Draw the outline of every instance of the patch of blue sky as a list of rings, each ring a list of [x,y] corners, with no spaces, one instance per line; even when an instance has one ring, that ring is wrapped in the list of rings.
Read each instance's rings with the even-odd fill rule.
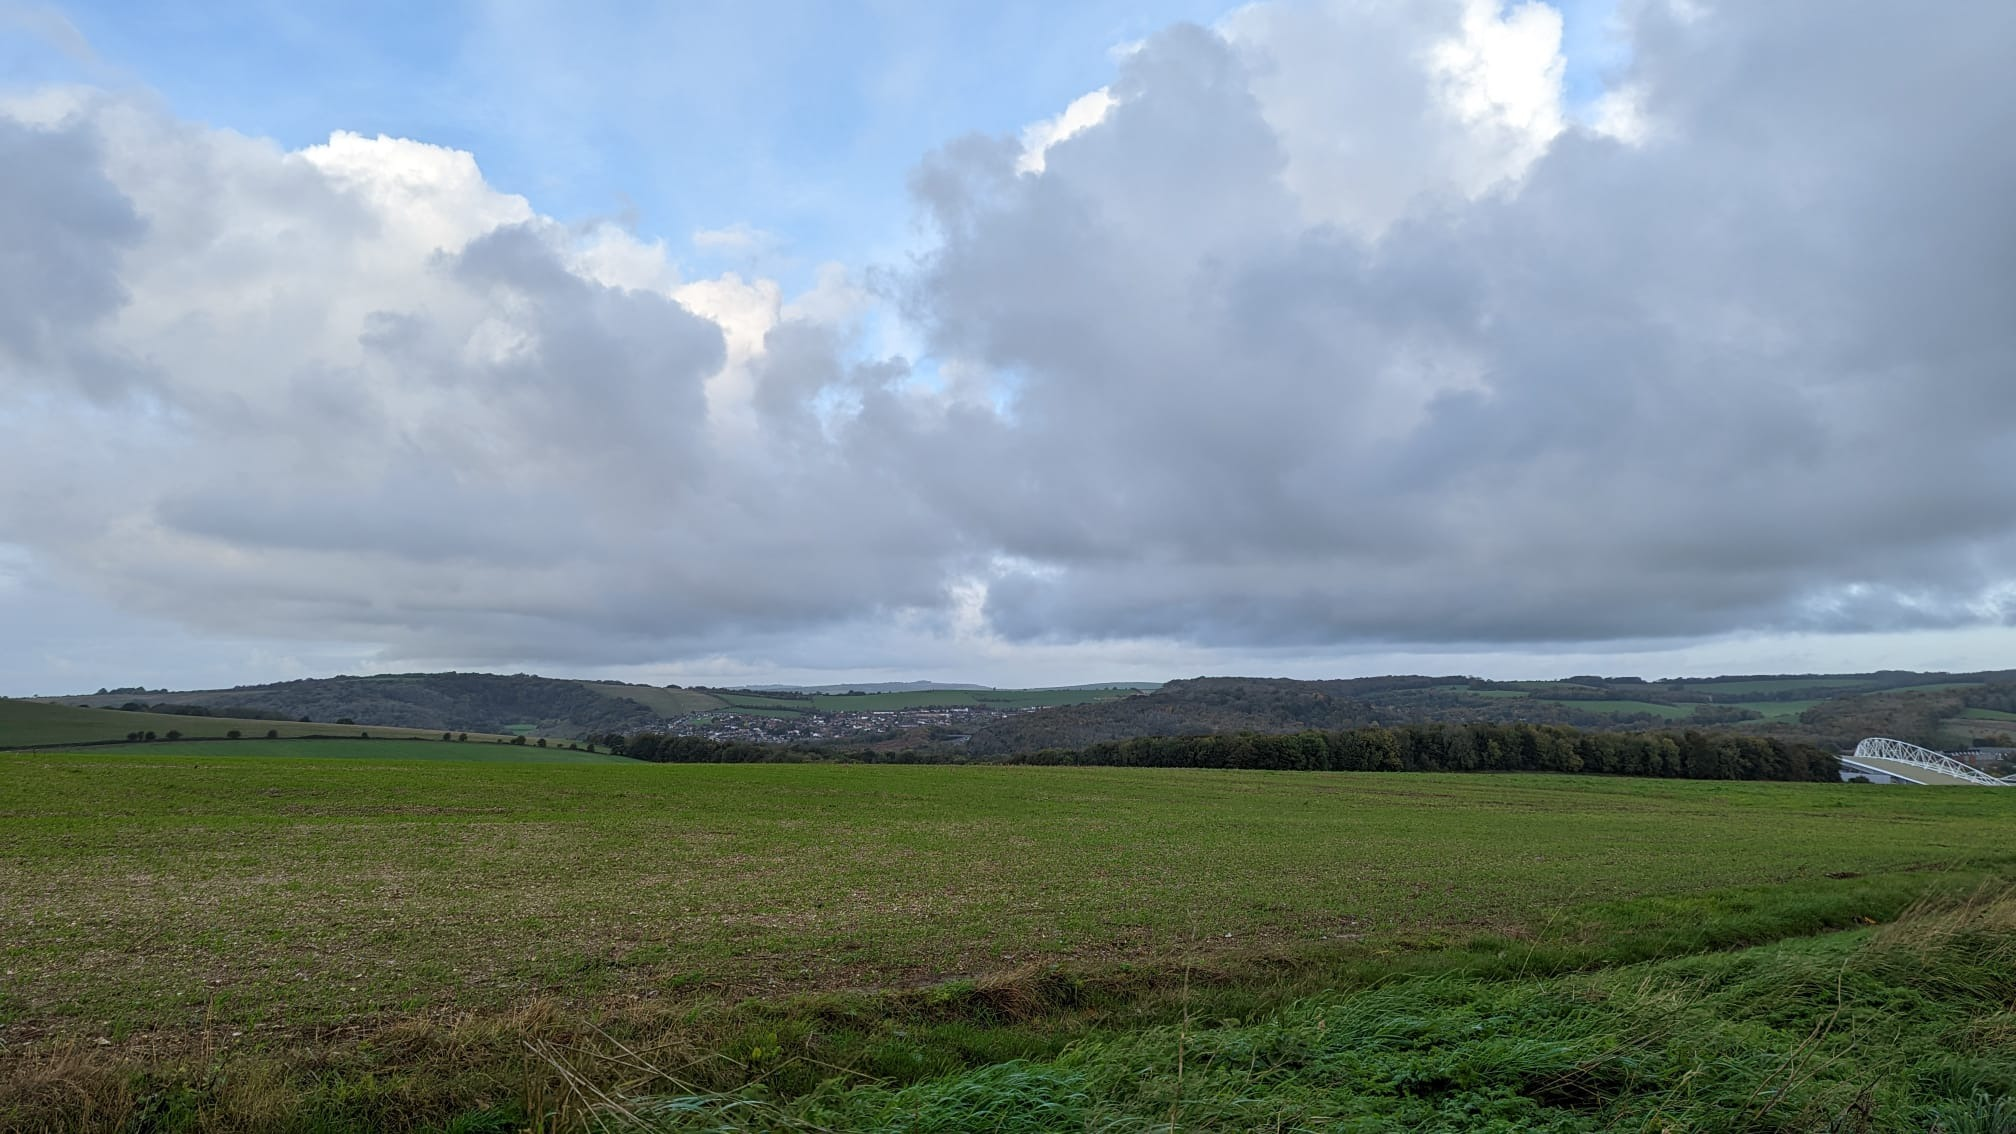
[[[693,232],[742,224],[785,235],[809,266],[831,258],[853,263],[908,242],[907,174],[924,152],[968,131],[1012,133],[1110,80],[1109,50],[1180,19],[1210,23],[1232,6],[1224,0],[1089,0],[1021,6],[976,2],[835,4],[813,1],[562,4],[554,0],[410,4],[385,0],[218,3],[81,0],[55,8],[104,63],[83,64],[45,35],[23,35],[5,51],[15,82],[78,81],[153,89],[176,115],[297,147],[322,141],[334,130],[402,136],[471,151],[493,184],[566,221],[615,216],[681,250]]]
[[[1563,96],[1570,117],[1585,118],[1631,61],[1631,46],[1617,0],[1551,0],[1562,16]]]
[[[689,278],[729,265],[778,277],[789,293],[810,285],[821,262],[892,263],[918,244],[907,176],[927,151],[969,131],[1011,135],[1112,79],[1114,50],[1181,20],[1211,25],[1237,5],[1224,0],[1088,0],[1005,6],[973,0],[834,4],[819,0],[627,0],[590,6],[539,0],[410,4],[383,0],[250,0],[243,2],[84,0],[52,6],[0,3],[0,60],[9,86],[75,81],[156,91],[175,115],[297,147],[323,142],[333,130],[407,137],[472,152],[492,184],[565,221],[613,218],[667,244]],[[1572,115],[1592,104],[1629,53],[1617,27],[1617,0],[1555,0],[1564,17],[1565,82]],[[694,245],[693,234],[740,226],[777,236],[761,253]]]

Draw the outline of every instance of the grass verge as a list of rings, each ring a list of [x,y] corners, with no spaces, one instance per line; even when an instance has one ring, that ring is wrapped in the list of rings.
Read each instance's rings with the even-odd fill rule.
[[[600,1129],[784,1131],[823,1130],[1040,1132],[1217,1130],[1328,1131],[1924,1131],[2005,1134],[2016,1125],[2016,898],[1998,887],[1959,901],[1929,900],[1886,927],[1560,976],[1511,975],[1468,966],[1433,976],[1305,996],[1247,1016],[1214,1016],[1218,1003],[1186,1003],[1182,1020],[1089,1035],[1055,1052],[918,1076],[831,1075],[795,1096],[759,1080],[733,1092],[700,1091],[620,1044],[599,1059],[630,1074],[631,1089],[592,1087],[577,1056],[541,1051],[567,1085],[571,1125]]]

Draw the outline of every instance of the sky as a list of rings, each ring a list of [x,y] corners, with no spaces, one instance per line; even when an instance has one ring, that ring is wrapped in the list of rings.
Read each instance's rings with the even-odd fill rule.
[[[1327,677],[1415,671],[1521,677],[2002,668],[2016,665],[2016,152],[2016,96],[2001,57],[2016,15],[2006,3],[1388,0],[608,4],[0,3],[0,504],[0,695],[223,685],[346,673],[478,668],[698,684],[934,678],[1009,686],[1234,674]]]

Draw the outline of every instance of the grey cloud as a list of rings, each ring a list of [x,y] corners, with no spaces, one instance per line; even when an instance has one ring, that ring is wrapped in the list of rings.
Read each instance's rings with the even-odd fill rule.
[[[1039,483],[995,530],[1003,549],[1049,568],[996,581],[988,605],[996,626],[1017,638],[1156,635],[1224,643],[1598,640],[1823,625],[1830,629],[1951,625],[2008,574],[1983,577],[1964,565],[2011,534],[2016,479],[1995,472],[2016,428],[2016,344],[2006,319],[2016,259],[2008,200],[2016,175],[2008,149],[1980,144],[2010,124],[2006,78],[1980,44],[1981,20],[1894,8],[1854,21],[1822,6],[1723,7],[1690,24],[1649,9],[1637,43],[1652,140],[1640,148],[1577,131],[1562,136],[1519,186],[1459,208],[1433,201],[1371,242],[1318,227],[1279,232],[1277,165],[1229,51],[1186,32],[1143,49],[1120,112],[1051,152],[1045,177],[988,192],[980,215],[962,215],[914,291],[944,348],[1024,376],[1004,452],[1021,454]],[[1114,174],[1173,161],[1203,135],[1243,162],[1171,188]],[[1134,192],[1148,195],[1154,227],[1112,221]],[[1162,116],[1221,124],[1193,135],[1149,126]],[[951,178],[939,168],[927,203],[940,210]],[[1220,242],[1227,217],[1255,218]],[[971,177],[992,187],[997,170],[977,164]]]
[[[473,241],[453,262],[454,276],[478,289],[504,290],[525,302],[533,316],[530,339],[515,357],[489,366],[484,376],[496,396],[524,402],[521,419],[538,423],[523,442],[604,449],[614,443],[647,455],[659,468],[691,474],[706,410],[702,380],[722,363],[726,349],[721,329],[660,295],[605,286],[580,278],[560,263],[551,243],[523,225],[501,228]]]
[[[180,532],[252,552],[270,549],[365,556],[385,555],[432,566],[474,561],[549,566],[574,555],[583,538],[565,501],[458,483],[450,471],[418,465],[391,468],[373,483],[352,482],[326,486],[289,484],[281,491],[214,486],[162,499],[155,512],[162,523]]]
[[[135,374],[132,364],[91,344],[87,332],[93,324],[116,311],[128,297],[119,275],[122,252],[142,236],[146,228],[129,201],[102,173],[99,142],[87,125],[74,121],[41,128],[0,117],[0,168],[9,171],[0,181],[0,358],[11,358],[10,379],[25,382],[41,371],[57,371],[76,378],[94,397],[116,394]]]

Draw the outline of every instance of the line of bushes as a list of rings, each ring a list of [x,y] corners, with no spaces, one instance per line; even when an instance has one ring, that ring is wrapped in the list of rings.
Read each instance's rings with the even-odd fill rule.
[[[1776,738],[1694,730],[1625,733],[1585,731],[1566,726],[1521,724],[1430,724],[1273,734],[1243,733],[1139,738],[1099,743],[1076,749],[1049,749],[1005,755],[996,762],[1015,764],[1330,771],[1530,771],[1730,780],[1835,781],[1841,776],[1838,758],[1813,744]],[[646,733],[627,736],[611,734],[596,739],[613,753],[648,762],[791,762],[815,760],[885,763],[964,763],[973,761],[957,748],[925,748],[896,752],[787,746]]]
[[[1776,738],[1694,730],[1624,733],[1584,731],[1564,726],[1521,724],[1410,725],[1276,734],[1249,733],[1139,738],[1094,744],[1078,750],[1047,750],[1008,756],[1009,763],[1346,771],[1537,771],[1696,779],[1834,781],[1841,775],[1838,758],[1813,744]]]

